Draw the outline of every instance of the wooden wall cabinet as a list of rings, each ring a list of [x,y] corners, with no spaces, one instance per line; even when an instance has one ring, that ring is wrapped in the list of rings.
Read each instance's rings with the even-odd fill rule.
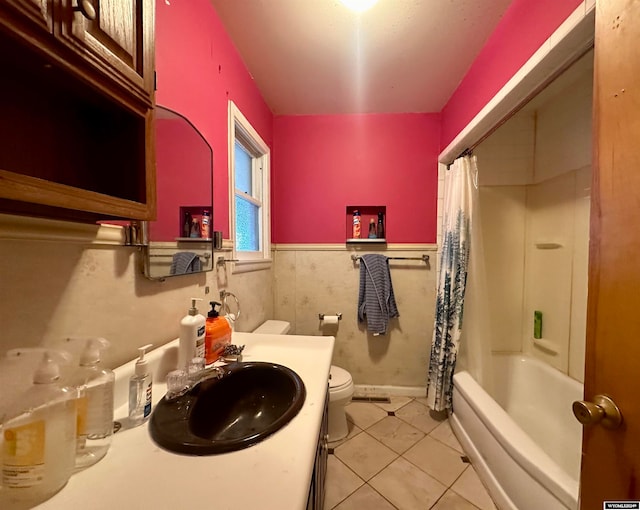
[[[108,217],[147,220],[155,219],[155,170],[153,128],[154,84],[154,0],[6,0],[0,4],[0,65],[3,69],[3,78],[0,82],[0,106],[4,114],[0,117],[0,211],[87,221]]]
[[[147,40],[153,33],[153,4],[145,0],[60,0],[61,13],[58,36],[82,57],[86,58],[95,68],[100,70],[105,76],[129,90],[151,105],[154,85],[153,70],[153,39]],[[74,9],[76,4],[85,4],[90,11]],[[87,16],[95,12],[95,19],[91,20]]]
[[[3,8],[10,12],[13,10],[16,16],[22,16],[25,22],[32,23],[34,27],[40,27],[46,33],[53,33],[53,27],[52,9],[49,4],[49,0],[5,0],[5,5]]]

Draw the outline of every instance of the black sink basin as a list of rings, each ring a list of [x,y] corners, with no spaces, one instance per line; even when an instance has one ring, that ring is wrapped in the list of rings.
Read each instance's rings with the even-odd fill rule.
[[[196,455],[206,455],[234,451],[254,445],[280,429],[295,417],[303,405],[306,395],[304,384],[295,372],[283,365],[261,362],[232,363],[222,368],[222,376],[204,380],[184,395],[172,400],[163,399],[155,408],[150,421],[150,432],[152,437],[160,446],[175,452]]]

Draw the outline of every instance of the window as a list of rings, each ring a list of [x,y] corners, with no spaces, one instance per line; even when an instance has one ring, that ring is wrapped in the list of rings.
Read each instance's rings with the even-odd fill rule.
[[[232,101],[229,101],[229,159],[230,217],[232,238],[234,242],[234,259],[237,259],[236,271],[257,269],[259,264],[270,263],[270,210],[269,206],[270,186],[269,170],[270,156],[270,149]]]

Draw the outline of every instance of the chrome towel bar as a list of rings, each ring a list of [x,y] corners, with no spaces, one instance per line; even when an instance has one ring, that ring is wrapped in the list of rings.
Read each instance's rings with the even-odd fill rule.
[[[429,261],[429,255],[424,254],[420,257],[386,257],[387,259],[392,260],[418,260],[422,261],[426,263]],[[352,261],[356,261],[361,259],[361,256],[358,256],[352,253],[351,257]]]

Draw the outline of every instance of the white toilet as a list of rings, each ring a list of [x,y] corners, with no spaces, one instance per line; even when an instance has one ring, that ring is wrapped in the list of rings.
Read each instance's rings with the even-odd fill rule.
[[[337,366],[332,365],[330,369],[329,386],[328,434],[328,441],[331,442],[342,439],[348,435],[348,428],[345,410],[345,406],[350,403],[354,390],[354,386],[351,374],[347,371]],[[252,332],[262,334],[287,334],[290,329],[290,323],[286,321],[274,320],[267,320]]]

